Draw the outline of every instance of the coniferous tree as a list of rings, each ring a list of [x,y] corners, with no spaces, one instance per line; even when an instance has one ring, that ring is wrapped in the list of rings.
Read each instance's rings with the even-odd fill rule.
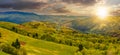
[[[2,34],[0,32],[0,37],[2,37]]]
[[[16,31],[14,32],[18,33],[18,30],[14,27],[12,27],[12,31]]]
[[[27,36],[29,36],[29,33],[27,33]]]
[[[16,49],[20,49],[20,43],[18,39],[16,39],[16,41],[12,43],[12,46],[16,48]]]
[[[12,30],[15,31],[15,27],[12,27]]]
[[[20,43],[18,39],[17,38],[15,44],[16,42],[16,46],[19,50],[20,46]]]
[[[79,50],[77,51],[82,51],[83,49],[83,45],[81,44],[79,44],[78,48],[79,46]]]
[[[38,33],[35,33],[35,38],[38,38]]]
[[[38,33],[36,33],[35,36],[38,37]]]
[[[35,38],[35,37],[34,33],[32,37]]]

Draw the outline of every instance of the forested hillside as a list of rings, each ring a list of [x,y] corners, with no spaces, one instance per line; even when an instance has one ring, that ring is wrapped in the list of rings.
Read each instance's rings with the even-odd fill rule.
[[[80,32],[64,26],[59,27],[57,24],[48,22],[29,22],[21,24],[17,24],[8,22],[0,22],[0,27],[3,28],[10,30],[10,32],[14,32],[19,34],[17,35],[22,35],[22,38],[21,36],[15,38],[15,37],[11,37],[14,38],[14,42],[16,38],[18,38],[19,40],[23,40],[23,44],[25,40],[25,46],[26,46],[27,45],[27,46],[28,47],[25,47],[24,47],[29,54],[29,51],[34,51],[32,50],[27,50],[28,49],[26,48],[30,48],[29,45],[28,46],[27,43],[26,43],[28,40],[28,42],[29,43],[35,47],[39,47],[36,49],[44,47],[48,49],[54,48],[53,45],[55,45],[55,50],[57,48],[59,50],[58,48],[60,47],[56,47],[56,46],[57,43],[58,45],[59,43],[63,48],[64,46],[65,45],[71,46],[70,48],[68,46],[68,49],[70,49],[70,51],[69,53],[67,50],[61,50],[66,52],[65,53],[61,52],[60,53],[62,54],[56,54],[59,55],[67,55],[65,54],[74,55],[79,54],[79,55],[83,54],[86,55],[90,54],[94,55],[98,54],[103,55],[107,55],[111,54],[113,55],[120,54],[120,47],[119,49],[120,39],[118,37],[104,36],[100,34],[93,34]],[[53,42],[51,43],[55,42],[56,44],[49,44],[47,46],[47,43],[51,42],[49,43]],[[8,40],[11,40],[11,38],[8,38]],[[41,53],[37,53],[36,55],[40,54]],[[43,53],[44,55],[44,52],[40,52]],[[34,40],[31,39],[35,38],[34,39]],[[60,44],[64,44],[64,45],[62,45]],[[3,32],[2,30],[1,32]],[[14,34],[12,35],[14,36]],[[40,42],[40,46],[39,44]],[[51,47],[49,46],[51,45]],[[47,41],[49,42],[46,42]],[[35,44],[36,43],[38,44]]]
[[[0,55],[9,55],[7,54],[16,55],[66,55],[66,54],[70,55],[74,55],[75,51],[79,48],[73,47],[75,46],[72,47],[60,44],[58,44],[51,42],[40,40],[34,39],[27,36],[24,36],[8,30],[6,29],[0,28],[0,34],[1,32],[0,37],[0,48],[1,52],[0,50]],[[13,42],[16,42],[16,39],[18,39],[18,43],[20,43],[20,47],[21,48],[15,48],[17,47],[13,46]],[[19,46],[18,44],[15,45]]]
[[[28,22],[39,21],[37,22],[42,21],[52,23],[56,23],[56,24],[59,30],[59,27],[64,26],[68,27],[75,30],[80,31],[84,33],[93,33],[105,35],[109,35],[115,37],[119,37],[120,35],[119,31],[120,27],[119,29],[120,26],[119,24],[120,20],[120,17],[118,16],[110,16],[105,19],[107,20],[100,20],[99,18],[92,16],[76,16],[68,15],[70,16],[62,15],[40,15],[33,13],[25,12],[13,11],[10,11],[6,12],[0,12],[0,21],[5,21],[14,23],[21,24]]]
[[[120,26],[119,21],[120,23],[120,17],[118,16],[111,16],[105,19],[106,20],[101,20],[98,18],[94,17],[86,19],[79,19],[73,20],[70,22],[69,23],[67,26],[72,28],[76,30],[78,30],[84,33],[94,33],[98,34],[107,35],[115,37],[120,37]]]

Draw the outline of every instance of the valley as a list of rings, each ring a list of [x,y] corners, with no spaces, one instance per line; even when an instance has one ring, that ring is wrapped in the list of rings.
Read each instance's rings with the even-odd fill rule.
[[[50,19],[49,19],[47,19],[43,21],[42,19],[41,21],[35,21],[36,19],[34,21],[30,21],[30,19],[27,20],[27,21],[24,20],[24,21],[22,21],[22,16],[20,16],[18,15],[19,12],[16,13],[15,12],[12,13],[11,12],[9,13],[9,12],[7,13],[8,16],[11,20],[7,19],[7,18],[1,18],[1,17],[7,17],[6,15],[3,14],[3,13],[0,13],[0,14],[3,14],[2,16],[0,15],[0,19],[1,21],[0,21],[0,49],[1,51],[0,51],[0,54],[2,54],[2,55],[9,55],[9,54],[12,54],[12,55],[96,55],[96,54],[99,54],[99,55],[109,55],[109,54],[116,55],[120,54],[120,48],[119,47],[120,45],[119,44],[120,44],[120,39],[119,39],[119,30],[120,30],[119,28],[120,26],[119,26],[119,21],[120,21],[119,16],[118,17],[116,16],[116,17],[109,17],[109,19],[104,21],[100,21],[99,19],[96,19],[92,17],[90,18],[90,17],[80,17],[79,19],[78,17],[75,19],[75,17],[74,16],[69,16],[69,17],[67,16],[67,18],[66,19],[61,19],[61,20],[57,18],[54,18],[52,19],[52,18],[50,18],[48,16],[44,16]],[[15,17],[17,18],[19,16],[21,19],[18,20],[17,21],[15,19],[12,18]],[[49,19],[54,20],[55,22],[51,21]],[[18,15],[18,16],[14,16],[12,17],[12,15]],[[25,14],[23,16],[26,15],[26,13],[22,13],[22,14]],[[57,16],[56,16],[61,18],[63,17]],[[23,19],[25,19],[24,17]],[[70,18],[69,20],[68,18]],[[7,19],[7,21],[5,19]],[[92,23],[91,21],[93,21]],[[8,51],[6,51],[7,49]],[[31,16],[34,17],[34,16]],[[45,19],[45,18],[42,18]]]

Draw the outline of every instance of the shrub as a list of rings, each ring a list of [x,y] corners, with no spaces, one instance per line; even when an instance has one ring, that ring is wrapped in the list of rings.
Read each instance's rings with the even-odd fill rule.
[[[12,43],[12,46],[16,48],[16,49],[20,49],[20,43],[18,39],[16,39],[16,41]]]
[[[84,45],[80,44],[79,44],[78,48],[79,46],[79,51],[82,51],[83,50],[83,46]]]
[[[0,50],[9,54],[16,55],[17,55],[17,52],[15,48],[7,44],[2,44],[0,48],[2,49]]]
[[[2,37],[2,34],[0,32],[0,37]]]

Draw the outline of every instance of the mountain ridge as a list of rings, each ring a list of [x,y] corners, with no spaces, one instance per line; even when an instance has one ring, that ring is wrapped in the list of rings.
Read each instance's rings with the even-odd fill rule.
[[[44,21],[53,22],[57,22],[69,20],[73,20],[79,18],[80,17],[87,18],[87,16],[73,16],[59,15],[41,15],[34,13],[25,12],[17,11],[10,11],[6,12],[0,12],[0,21],[4,21],[17,23],[21,23],[33,21]]]

